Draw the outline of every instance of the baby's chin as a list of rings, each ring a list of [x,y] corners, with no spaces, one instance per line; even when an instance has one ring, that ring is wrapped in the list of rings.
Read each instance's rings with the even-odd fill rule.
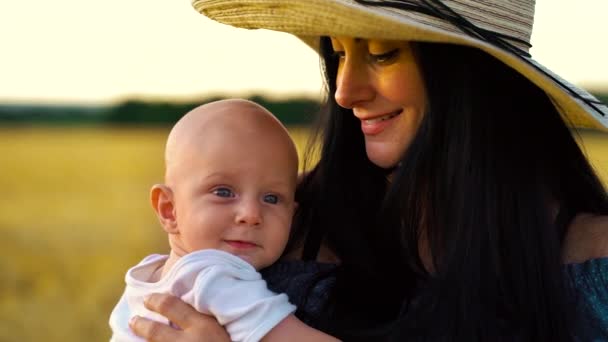
[[[233,254],[236,256],[240,258],[251,265],[257,270],[261,269],[260,268],[258,264],[254,258],[252,256],[248,255],[238,254]]]

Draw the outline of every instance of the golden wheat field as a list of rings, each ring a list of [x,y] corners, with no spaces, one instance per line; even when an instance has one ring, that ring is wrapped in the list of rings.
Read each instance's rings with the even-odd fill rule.
[[[124,271],[149,253],[167,252],[167,242],[148,203],[148,189],[153,183],[162,181],[162,157],[167,128],[4,127],[0,129],[0,272],[0,341],[107,341],[110,336],[107,321],[111,309],[122,292]],[[596,133],[585,133],[585,146],[604,179],[608,179],[608,136]],[[302,151],[308,132],[303,128],[292,128],[291,132]]]

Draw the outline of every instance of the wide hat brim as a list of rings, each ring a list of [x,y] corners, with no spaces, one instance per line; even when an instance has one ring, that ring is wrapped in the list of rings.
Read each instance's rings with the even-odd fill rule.
[[[464,45],[480,49],[493,56],[521,74],[546,92],[570,126],[608,131],[608,107],[586,91],[568,82],[535,61],[530,57],[522,56],[456,30],[450,30],[427,24],[416,14],[408,15],[398,14],[375,7],[369,7],[342,0],[193,0],[192,4],[197,11],[218,22],[245,29],[266,29],[289,33],[297,36],[318,52],[319,36],[336,36],[445,43]]]

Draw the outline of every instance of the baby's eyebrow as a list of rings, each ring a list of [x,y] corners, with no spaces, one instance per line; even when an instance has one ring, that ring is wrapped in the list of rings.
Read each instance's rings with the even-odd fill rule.
[[[220,172],[215,172],[211,173],[207,173],[200,175],[199,174],[198,181],[201,186],[205,187],[210,185],[210,183],[219,183],[226,184],[230,183],[233,178],[230,174],[228,174]]]
[[[295,192],[295,186],[294,186],[289,182],[282,181],[278,181],[276,182],[270,183],[266,186],[273,191],[282,193],[287,194],[294,192]]]
[[[222,178],[229,179],[234,177],[238,177],[238,173],[232,173],[221,171],[214,171],[206,173],[205,172],[204,179],[209,179]]]

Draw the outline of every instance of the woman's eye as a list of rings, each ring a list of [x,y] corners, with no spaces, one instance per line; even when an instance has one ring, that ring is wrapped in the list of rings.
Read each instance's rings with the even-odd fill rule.
[[[277,195],[268,194],[270,195],[265,195],[263,199],[265,203],[276,204],[279,202],[279,199]]]
[[[370,53],[370,57],[374,62],[379,63],[385,63],[390,61],[395,58],[398,54],[399,53],[399,49],[395,49],[381,54],[374,54]]]
[[[230,189],[226,188],[218,188],[214,190],[213,189],[213,194],[214,194],[219,197],[230,198],[230,197],[234,197],[234,194]]]
[[[343,51],[334,51],[333,54],[334,57],[338,59],[343,59],[345,56],[345,52]]]

